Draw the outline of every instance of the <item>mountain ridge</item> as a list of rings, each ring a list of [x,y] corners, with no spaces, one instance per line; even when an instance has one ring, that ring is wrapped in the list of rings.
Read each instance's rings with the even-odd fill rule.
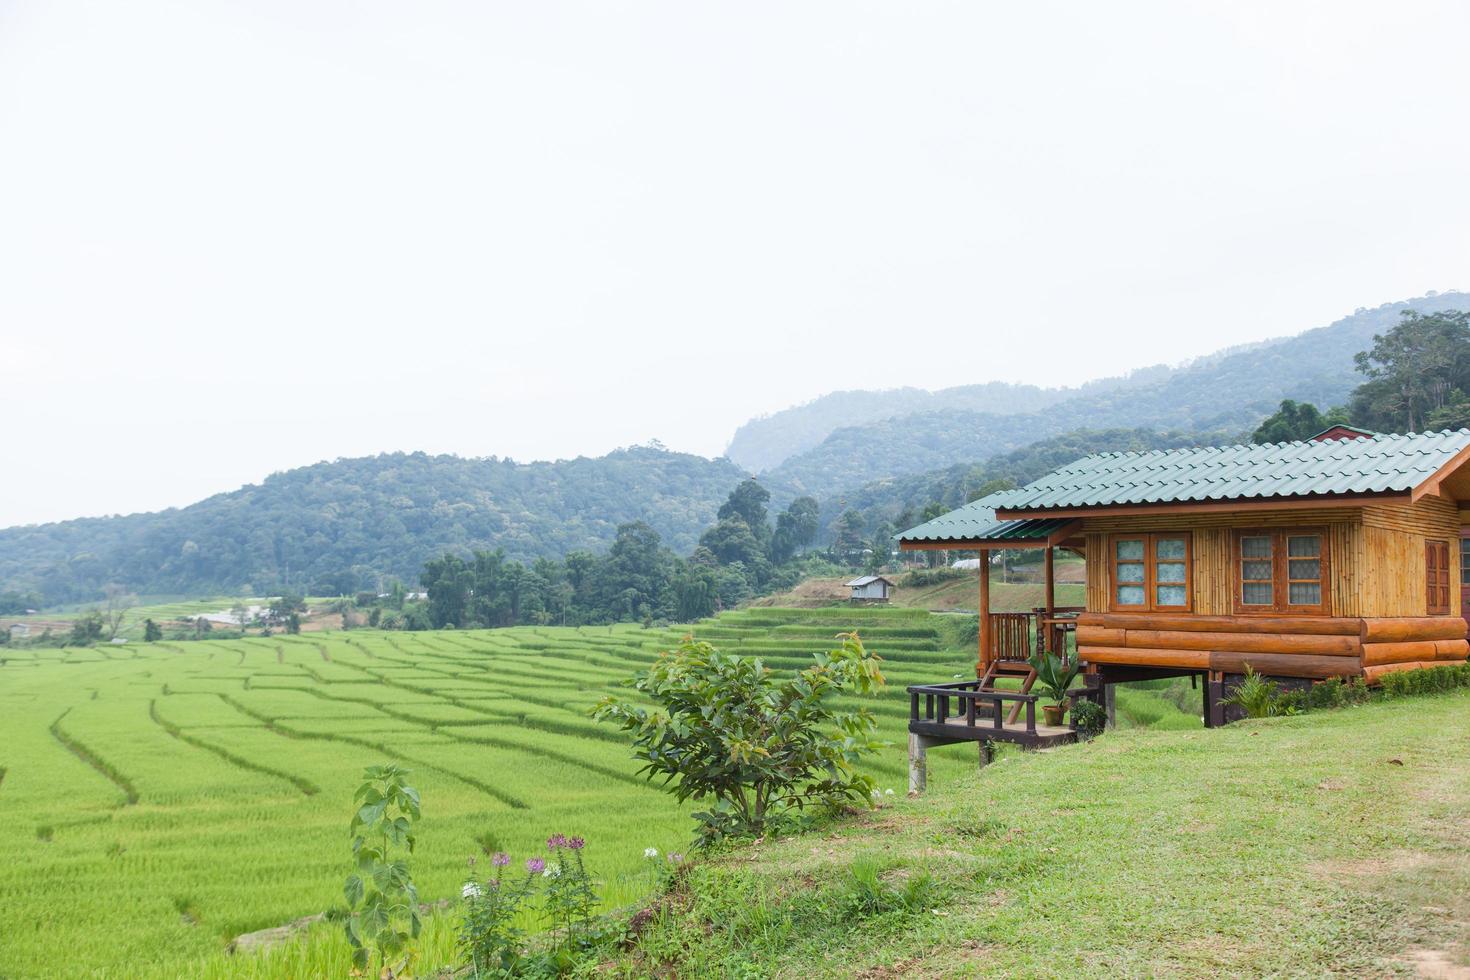
[[[1371,344],[1373,335],[1392,329],[1404,309],[1422,312],[1470,308],[1470,294],[1452,291],[1361,309],[1326,326],[1267,342],[1224,349],[1174,368],[1150,368],[1104,383],[1084,386],[1037,412],[987,413],[950,409],[894,415],[860,424],[834,427],[818,444],[761,473],[769,485],[824,498],[872,480],[983,460],[1039,439],[1082,428],[1136,428],[1248,432],[1287,397],[1325,407],[1343,403],[1362,379],[1352,358]]]

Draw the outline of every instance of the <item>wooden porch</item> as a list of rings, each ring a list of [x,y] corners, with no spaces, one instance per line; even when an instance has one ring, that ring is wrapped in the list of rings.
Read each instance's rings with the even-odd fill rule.
[[[1075,535],[1076,522],[1043,524],[1042,528],[1029,534],[1014,532],[1003,540],[923,543],[916,548],[977,551],[979,556],[978,654],[975,680],[910,687],[909,751],[911,792],[922,792],[926,779],[926,752],[929,747],[967,742],[977,742],[981,766],[989,760],[994,742],[1014,743],[1030,750],[1077,741],[1077,733],[1068,713],[1068,723],[1054,727],[1037,721],[1039,696],[1030,692],[1037,676],[1029,661],[1035,649],[1070,659],[1076,657],[1076,622],[1084,607],[1056,605],[1055,552],[1059,548],[1085,555],[1083,540]],[[1011,549],[1042,549],[1044,604],[1029,611],[991,611],[991,552]],[[1095,675],[1084,675],[1084,686],[1074,688],[1068,704],[1084,698],[1104,703],[1104,690]]]

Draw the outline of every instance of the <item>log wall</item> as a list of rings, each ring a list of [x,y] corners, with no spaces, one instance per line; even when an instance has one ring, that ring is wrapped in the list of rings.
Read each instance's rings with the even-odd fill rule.
[[[1202,616],[1174,613],[1085,613],[1078,618],[1077,640],[1081,658],[1088,663],[1174,668],[1242,674],[1247,664],[1260,673],[1279,677],[1318,678],[1363,676],[1373,681],[1386,670],[1466,660],[1470,653],[1464,620],[1454,617],[1412,617],[1372,618],[1320,616]]]

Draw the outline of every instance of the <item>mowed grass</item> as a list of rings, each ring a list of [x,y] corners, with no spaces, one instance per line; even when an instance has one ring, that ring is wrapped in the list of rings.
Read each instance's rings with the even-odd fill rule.
[[[0,849],[0,905],[6,924],[0,947],[0,977],[241,975],[286,976],[345,968],[345,946],[327,926],[272,956],[226,956],[226,943],[239,934],[280,925],[340,904],[340,884],[349,866],[347,825],[362,767],[391,759],[409,767],[426,803],[413,870],[426,903],[457,897],[469,859],[488,847],[523,857],[544,852],[544,839],[555,831],[584,836],[608,906],[636,904],[652,889],[654,876],[642,850],[685,851],[692,835],[687,809],[639,778],[623,735],[586,717],[597,700],[690,630],[615,627],[414,633],[353,632],[57,650],[0,650]],[[856,628],[885,659],[891,690],[871,705],[893,747],[869,765],[881,788],[906,789],[904,685],[947,680],[973,670],[970,650],[946,650],[939,618],[922,611],[759,609],[695,625],[694,634],[778,668],[802,667],[840,631]],[[419,968],[453,964],[452,916],[435,917]],[[974,768],[974,753],[958,750],[931,755],[931,783],[958,782]]]
[[[632,952],[603,967],[603,976],[754,977],[997,977],[1466,976],[1470,960],[1470,691],[1187,732],[1117,731],[1091,743],[1009,756],[996,765],[816,834],[762,843],[697,866]],[[853,869],[876,865],[891,889],[927,873],[938,885],[927,907],[855,916],[849,901]]]

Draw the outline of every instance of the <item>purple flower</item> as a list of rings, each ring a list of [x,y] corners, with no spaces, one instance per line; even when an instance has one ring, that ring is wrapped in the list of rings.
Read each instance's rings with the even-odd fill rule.
[[[579,837],[572,837],[566,842],[566,846],[572,850],[577,851],[581,850],[585,845],[584,839]]]
[[[683,862],[683,855],[678,853],[672,853],[667,856],[671,863],[677,864]]]
[[[492,866],[501,867],[508,865],[511,859],[507,853],[503,852],[498,852],[492,856]]]
[[[542,872],[545,867],[545,861],[540,858],[532,858],[526,861],[526,869],[533,874]]]
[[[558,833],[547,839],[546,844],[548,848],[554,850],[568,845],[568,841],[565,835]]]

